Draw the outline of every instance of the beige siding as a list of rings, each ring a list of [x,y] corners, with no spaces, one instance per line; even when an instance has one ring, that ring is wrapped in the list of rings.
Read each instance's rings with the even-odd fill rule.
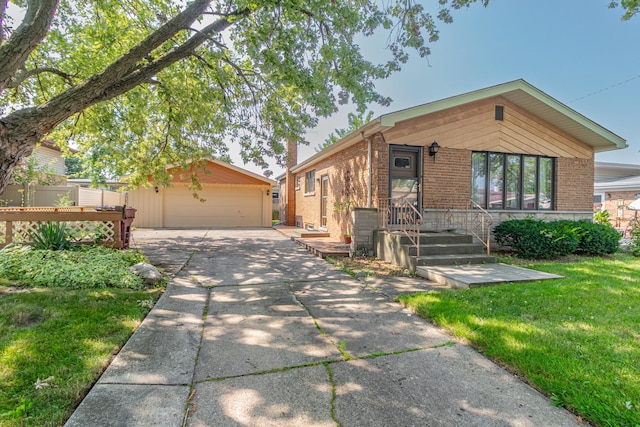
[[[141,188],[127,192],[127,205],[137,210],[133,225],[137,227],[162,227],[162,197],[165,189],[160,188],[158,193],[149,188]]]
[[[388,144],[426,146],[436,140],[442,147],[458,149],[539,155],[574,158],[591,159],[593,155],[592,148],[504,99],[497,97],[446,110],[400,123],[385,133],[385,138]],[[498,121],[494,118],[495,105],[504,105],[504,121]]]
[[[270,195],[266,197],[266,190],[256,186],[240,186],[206,185],[198,193],[199,198],[193,198],[193,191],[185,185],[176,184],[176,186],[165,189],[163,211],[164,216],[163,221],[165,227],[261,227],[271,224],[270,218],[271,204]],[[265,222],[265,204],[269,214],[267,218],[268,223]]]
[[[249,186],[204,184],[203,189],[198,192],[199,197],[206,201],[201,202],[193,197],[192,192],[187,185],[177,183],[172,187],[159,189],[158,194],[152,189],[136,189],[127,193],[127,205],[137,209],[134,226],[143,227],[270,227],[272,200],[270,185],[256,186]]]
[[[55,174],[60,175],[65,175],[65,164],[64,159],[59,151],[55,150],[45,147],[41,146],[37,146],[34,150],[32,155],[37,159],[39,165],[45,167],[49,168],[53,170]]]

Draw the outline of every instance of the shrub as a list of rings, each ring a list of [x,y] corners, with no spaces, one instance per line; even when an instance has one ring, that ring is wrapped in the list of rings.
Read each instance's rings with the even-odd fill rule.
[[[21,286],[61,287],[77,289],[104,288],[108,287],[138,289],[142,289],[142,280],[130,271],[128,267],[145,258],[138,252],[120,251],[100,246],[80,246],[74,251],[59,251],[36,249],[30,245],[9,245],[0,251],[0,276],[15,281]]]
[[[39,224],[36,232],[30,232],[29,237],[31,238],[33,246],[37,249],[48,250],[62,250],[71,249],[74,245],[71,240],[65,223],[48,221],[48,222]]]
[[[598,224],[606,224],[610,225],[609,221],[611,217],[611,213],[609,211],[605,210],[599,210],[594,213],[594,222]]]
[[[529,219],[504,221],[494,228],[494,236],[500,245],[507,246],[515,250],[518,257],[528,259],[548,259],[573,253],[577,250],[580,240],[580,227],[573,221],[564,220],[549,222],[527,218]]]
[[[640,223],[636,222],[630,233],[631,242],[630,245],[630,250],[633,256],[640,257]]]
[[[587,255],[599,255],[615,253],[619,248],[620,233],[612,226],[608,222],[604,223],[592,223],[588,221],[579,221],[581,229],[581,237],[578,251]]]

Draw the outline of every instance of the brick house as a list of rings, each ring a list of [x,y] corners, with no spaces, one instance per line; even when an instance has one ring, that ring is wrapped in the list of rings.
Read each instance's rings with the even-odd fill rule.
[[[407,198],[426,220],[444,209],[467,210],[471,200],[491,214],[495,223],[508,218],[531,216],[538,217],[592,218],[593,209],[594,153],[626,148],[626,141],[522,80],[517,80],[383,115],[301,163],[296,163],[296,144],[289,144],[289,166],[281,183],[284,203],[282,210],[288,225],[327,230],[333,238],[340,239],[346,232],[353,232],[355,244],[371,245],[371,223],[363,228],[358,225],[363,213],[373,212],[391,199]]]
[[[595,162],[595,169],[594,200],[594,209],[605,210],[611,214],[610,219],[611,224],[620,230],[624,232],[629,224],[637,217],[636,211],[628,208],[631,203],[640,198],[640,165],[603,162]]]

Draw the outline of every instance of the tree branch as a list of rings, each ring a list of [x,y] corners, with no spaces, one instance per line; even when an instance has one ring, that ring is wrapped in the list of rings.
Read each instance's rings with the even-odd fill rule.
[[[38,75],[42,73],[50,73],[55,74],[61,77],[67,81],[69,85],[73,85],[73,76],[60,70],[50,67],[44,67],[31,70],[27,70],[23,68],[16,72],[12,79],[7,83],[5,88],[15,88],[19,86],[27,79],[35,75]]]
[[[5,33],[5,23],[4,19],[6,11],[8,4],[8,0],[4,0],[0,5],[0,43],[1,45],[4,41]]]
[[[58,4],[58,0],[29,0],[26,14],[21,24],[6,42],[0,45],[0,93],[4,90],[11,79],[18,70],[23,67],[31,53],[45,37],[48,31],[54,16]]]
[[[121,69],[110,72],[109,68],[96,77],[99,81],[107,75],[118,75],[119,79],[112,80],[107,84],[97,84],[91,79],[85,83],[68,90],[52,99],[38,108],[38,118],[46,133],[56,125],[73,114],[99,102],[108,100],[127,92],[137,86],[147,82],[165,68],[191,55],[196,48],[209,39],[210,35],[224,31],[236,22],[226,18],[222,18],[212,23],[180,45],[170,50],[154,60],[138,68],[127,67],[125,63]],[[249,8],[237,12],[234,16],[238,18],[251,14]],[[137,49],[144,59],[150,51],[146,49]],[[193,16],[194,21],[198,16]],[[145,44],[146,40],[139,45]]]

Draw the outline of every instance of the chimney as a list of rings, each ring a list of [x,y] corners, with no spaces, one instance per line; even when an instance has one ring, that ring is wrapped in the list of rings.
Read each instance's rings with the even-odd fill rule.
[[[295,218],[296,212],[295,208],[296,204],[295,184],[295,174],[291,173],[291,169],[297,165],[297,142],[290,139],[287,142],[287,150],[286,173],[285,177],[286,181],[286,199],[287,203],[286,210],[286,220],[285,224],[288,226],[295,226],[296,224]]]

